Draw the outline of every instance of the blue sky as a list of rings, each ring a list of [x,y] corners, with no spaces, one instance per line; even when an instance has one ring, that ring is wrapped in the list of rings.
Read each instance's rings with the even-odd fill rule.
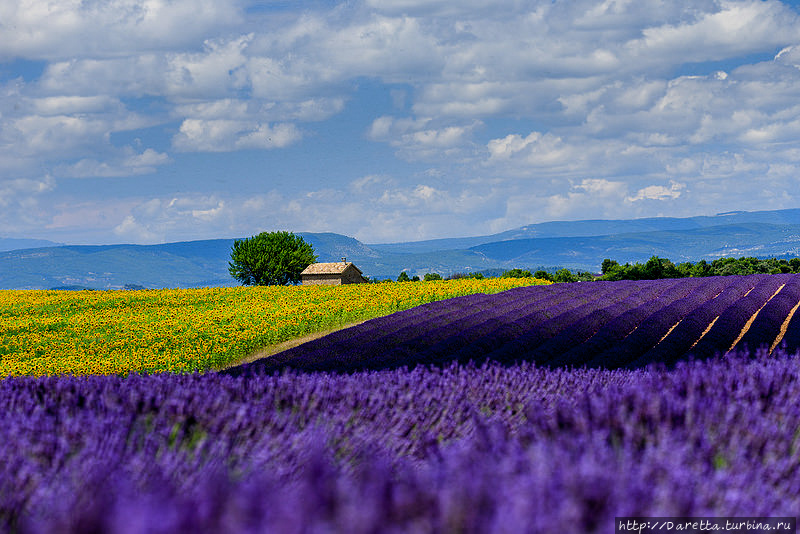
[[[0,4],[0,237],[39,238],[68,243],[151,243],[223,237],[242,237],[269,230],[337,232],[371,243],[489,234],[536,222],[579,219],[709,215],[723,211],[800,208],[800,9],[797,2],[700,0],[447,1],[443,0],[260,1],[206,0],[25,0]]]

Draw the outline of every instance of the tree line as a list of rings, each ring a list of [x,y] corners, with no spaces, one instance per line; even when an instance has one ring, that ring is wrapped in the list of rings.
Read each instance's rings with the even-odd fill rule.
[[[604,280],[641,280],[671,278],[763,274],[800,273],[800,258],[785,259],[769,258],[742,257],[738,258],[730,257],[721,258],[711,261],[701,260],[695,263],[687,262],[675,264],[668,259],[653,256],[645,263],[629,263],[621,264],[611,259],[605,259],[601,265],[602,275],[597,279]]]
[[[621,264],[616,260],[604,259],[601,265],[601,274],[597,274],[586,271],[573,272],[565,268],[560,269],[552,273],[540,269],[534,273],[518,268],[505,271],[500,277],[533,277],[559,283],[602,280],[610,281],[623,280],[649,280],[673,278],[762,274],[800,273],[800,258],[785,259],[771,258],[742,257],[738,258],[728,257],[707,261],[673,263],[671,260],[654,255],[644,263],[637,262]],[[455,274],[448,278],[470,277],[483,278],[482,273]],[[404,271],[397,281],[410,280]],[[433,276],[442,277],[429,274],[424,277],[428,281]]]

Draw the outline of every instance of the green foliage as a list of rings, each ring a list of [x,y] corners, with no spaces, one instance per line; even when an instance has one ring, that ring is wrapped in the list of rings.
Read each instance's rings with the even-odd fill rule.
[[[407,282],[411,281],[411,280],[406,271],[402,271],[398,277],[397,280],[399,282]]]
[[[524,278],[533,276],[529,270],[524,270],[517,268],[505,271],[501,276],[503,278]]]
[[[546,271],[542,270],[538,270],[533,274],[534,278],[543,280],[552,281],[553,281],[553,278],[551,274]]]
[[[468,273],[458,272],[460,273],[455,273],[451,275],[446,278],[448,280],[453,280],[465,278],[483,279],[487,278],[483,273],[479,272],[474,272]]]
[[[442,280],[443,279],[441,275],[437,273],[426,273],[424,276],[424,281]]]
[[[569,270],[564,267],[556,272],[553,278],[554,282],[558,283],[577,282],[579,278]]]
[[[800,258],[794,258],[790,260],[773,258],[761,259],[753,257],[742,257],[737,259],[732,257],[721,258],[708,262],[702,259],[696,263],[686,262],[681,263],[676,266],[670,260],[652,256],[645,264],[637,263],[620,265],[616,260],[606,259],[601,264],[602,275],[601,280],[634,280],[672,278],[760,274],[800,273]]]
[[[302,238],[284,230],[283,232],[263,232],[250,238],[234,241],[231,252],[231,260],[229,264],[229,272],[231,276],[239,281],[244,285],[288,285],[300,282],[300,273],[309,265],[315,262],[317,257],[314,253],[313,247]]]

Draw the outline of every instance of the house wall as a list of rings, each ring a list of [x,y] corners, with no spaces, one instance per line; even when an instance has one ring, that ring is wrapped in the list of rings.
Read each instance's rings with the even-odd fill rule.
[[[346,267],[342,273],[312,274],[306,274],[301,276],[303,285],[336,285],[358,283],[364,283],[365,281],[357,268],[351,265]]]
[[[344,284],[357,283],[361,283],[364,281],[361,275],[355,268],[350,267],[346,269],[342,274],[342,282],[340,282]]]
[[[342,285],[342,277],[337,274],[317,274],[313,275],[302,275],[302,285]]]

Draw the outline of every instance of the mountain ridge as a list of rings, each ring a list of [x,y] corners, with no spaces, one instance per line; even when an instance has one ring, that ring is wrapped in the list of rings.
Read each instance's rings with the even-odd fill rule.
[[[725,256],[788,257],[800,255],[800,209],[752,212],[730,212],[712,216],[610,220],[557,221],[528,225],[491,235],[387,244],[366,244],[352,237],[329,232],[316,233],[296,232],[313,245],[320,261],[338,261],[343,257],[353,262],[370,278],[394,280],[401,271],[422,276],[427,272],[437,272],[445,276],[455,273],[514,268],[537,269],[565,268],[597,272],[603,259],[610,258],[622,263],[644,261],[654,254],[676,262],[710,260]],[[0,289],[47,289],[66,286],[100,289],[121,289],[127,286],[154,288],[175,287],[232,286],[239,284],[227,273],[230,251],[235,238],[186,241],[152,245],[119,244],[105,245],[53,245],[0,252]]]

